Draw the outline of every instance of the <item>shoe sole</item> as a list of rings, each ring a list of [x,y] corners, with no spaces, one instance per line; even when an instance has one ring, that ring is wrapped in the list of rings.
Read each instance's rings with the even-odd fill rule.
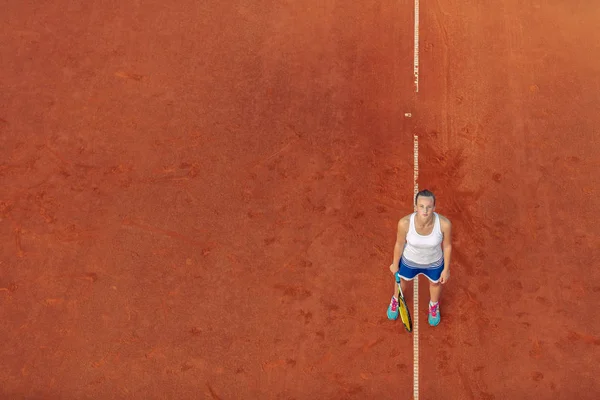
[[[441,318],[439,318],[436,320],[432,320],[429,318],[428,317],[428,322],[430,326],[438,326],[440,322]]]

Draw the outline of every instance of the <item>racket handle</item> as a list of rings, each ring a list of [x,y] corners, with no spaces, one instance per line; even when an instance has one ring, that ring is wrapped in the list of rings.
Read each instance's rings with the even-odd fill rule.
[[[398,270],[394,275],[396,282],[396,283],[400,284],[400,278],[401,280],[400,275]]]

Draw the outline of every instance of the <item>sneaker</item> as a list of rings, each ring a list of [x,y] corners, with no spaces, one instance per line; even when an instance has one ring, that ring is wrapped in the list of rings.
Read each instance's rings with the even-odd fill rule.
[[[430,302],[428,317],[428,323],[432,326],[436,326],[439,324],[441,317],[439,307],[439,301],[437,304],[432,306]]]
[[[389,320],[395,320],[397,319],[399,315],[398,306],[398,302],[396,298],[392,297],[390,304],[387,310],[387,316]]]

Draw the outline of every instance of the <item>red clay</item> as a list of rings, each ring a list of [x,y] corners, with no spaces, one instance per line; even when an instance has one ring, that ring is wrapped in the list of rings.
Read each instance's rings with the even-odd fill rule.
[[[596,30],[599,8],[570,2],[534,5],[510,0],[491,6],[454,1],[421,3],[421,69],[419,94],[412,89],[413,8],[402,2],[197,2],[182,0],[168,3],[114,2],[10,2],[0,16],[0,94],[0,321],[0,395],[8,399],[365,399],[411,398],[412,392],[412,336],[384,316],[393,285],[389,270],[397,220],[412,210],[412,134],[420,135],[420,186],[436,192],[439,212],[454,222],[453,274],[442,296],[442,325],[433,329],[426,324],[427,285],[422,279],[420,399],[596,399],[600,393],[598,358],[600,324],[595,316],[599,295],[598,166],[600,38]]]

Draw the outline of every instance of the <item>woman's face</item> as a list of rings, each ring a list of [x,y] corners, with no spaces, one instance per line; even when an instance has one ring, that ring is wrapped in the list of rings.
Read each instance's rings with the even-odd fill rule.
[[[419,196],[417,200],[417,212],[419,216],[423,218],[427,218],[431,216],[434,211],[435,207],[434,202],[432,197],[429,197]]]

